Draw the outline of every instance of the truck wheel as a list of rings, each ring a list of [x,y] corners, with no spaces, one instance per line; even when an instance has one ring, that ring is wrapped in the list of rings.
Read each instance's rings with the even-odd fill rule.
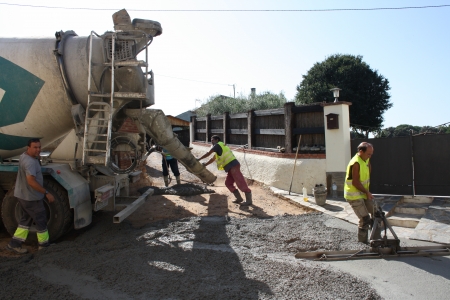
[[[44,205],[47,212],[47,217],[48,221],[47,225],[50,237],[50,241],[54,241],[70,230],[73,224],[73,215],[70,209],[67,193],[58,183],[51,179],[44,179],[44,187],[54,196],[55,200],[53,203],[49,203],[45,197],[44,201]],[[20,205],[16,197],[14,197],[14,189],[11,189],[6,195],[2,204],[2,217],[4,225],[9,234],[13,236],[16,229],[21,218],[22,214]],[[36,229],[34,222],[31,226],[27,241],[37,242]]]

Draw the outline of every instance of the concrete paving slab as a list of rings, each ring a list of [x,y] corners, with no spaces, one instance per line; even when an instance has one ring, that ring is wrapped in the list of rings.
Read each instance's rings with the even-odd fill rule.
[[[387,300],[410,299],[448,299],[450,291],[450,277],[448,269],[450,265],[450,257],[407,257],[395,259],[371,259],[346,261],[324,262],[323,263],[363,279],[370,283],[377,291],[382,298]]]
[[[421,219],[418,224],[410,238],[413,239],[429,241],[440,243],[450,243],[450,198],[435,198],[430,205],[425,214]]]
[[[407,257],[395,259],[376,259],[323,262],[333,268],[350,273],[371,283],[383,299],[447,299],[450,293],[449,276],[450,257]],[[447,220],[447,216],[441,213],[450,209],[450,200],[442,202],[433,203],[440,208],[440,214],[430,213],[431,221],[426,224],[430,229],[422,229],[422,232],[428,235],[419,241],[410,239],[417,231],[411,228],[391,226],[397,236],[401,242],[401,246],[408,246],[412,247],[437,245],[429,241],[438,240],[436,232],[440,225],[439,232],[440,241],[450,243],[450,239],[446,241],[441,237],[445,236],[450,237],[450,226],[445,223],[439,223],[435,222],[436,215],[441,220]],[[348,222],[341,222],[349,225],[345,226],[341,224],[340,228],[356,232],[356,225],[359,221],[349,204],[343,199],[327,199],[324,206],[317,206],[312,197],[308,197],[308,202],[303,201],[301,194],[290,194],[286,191],[275,188],[270,188],[273,192],[287,199],[293,203],[314,209]],[[392,210],[402,200],[402,196],[385,196],[382,208],[385,212]],[[388,230],[387,235],[392,239],[392,235]]]

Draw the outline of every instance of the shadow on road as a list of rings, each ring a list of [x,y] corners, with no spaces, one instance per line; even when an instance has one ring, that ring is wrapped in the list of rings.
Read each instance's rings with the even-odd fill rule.
[[[209,211],[216,211],[218,205],[227,208],[227,197],[223,195],[212,194],[208,204],[208,216],[200,217],[195,222],[186,220],[186,223],[177,223],[177,228],[169,230],[171,223],[164,223],[168,231],[160,232],[149,232],[148,236],[144,236],[140,241],[145,243],[146,248],[145,252],[141,253],[140,257],[147,262],[143,271],[145,278],[139,280],[146,286],[145,290],[158,298],[207,299],[260,299],[261,294],[274,295],[266,283],[248,277],[241,263],[242,259],[230,244],[230,240],[227,234],[227,226],[232,226],[227,216],[210,216]]]

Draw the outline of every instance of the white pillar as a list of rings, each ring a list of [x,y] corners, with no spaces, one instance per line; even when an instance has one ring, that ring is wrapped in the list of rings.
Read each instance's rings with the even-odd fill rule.
[[[336,182],[338,189],[338,195],[343,195],[343,187],[347,165],[350,160],[351,156],[350,122],[349,117],[349,107],[352,103],[340,101],[341,102],[329,103],[324,103],[325,142],[326,144],[326,162],[327,182],[327,186],[329,189],[333,182]],[[338,120],[338,129],[329,129],[327,125],[327,115],[336,113]]]
[[[190,123],[190,127],[189,125],[190,133],[190,141],[189,145],[191,145],[194,141],[194,126],[192,125],[194,125],[191,121]]]

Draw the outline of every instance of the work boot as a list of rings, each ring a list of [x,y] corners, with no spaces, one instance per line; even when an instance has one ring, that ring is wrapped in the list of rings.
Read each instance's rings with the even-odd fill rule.
[[[237,188],[234,192],[233,190],[233,193],[236,198],[233,202],[232,200],[232,203],[239,203],[243,202],[243,199],[238,189]]]
[[[164,179],[165,187],[168,187],[169,183],[169,181],[168,176],[164,176]]]
[[[358,228],[358,241],[365,244],[368,244],[368,229],[366,229]]]
[[[51,243],[53,244],[41,245],[38,246],[38,250],[41,250],[46,249],[56,244]]]
[[[176,176],[176,178],[175,176],[177,184],[181,184],[180,176]]]
[[[20,247],[22,246],[16,247],[12,247],[9,243],[6,247],[6,249],[17,253],[20,254],[24,254],[28,253],[28,250],[25,248]]]
[[[252,196],[251,192],[247,192],[249,193],[245,193],[245,195],[246,201],[243,203],[239,205],[243,206],[248,206],[252,205]]]
[[[371,229],[373,225],[373,221],[370,217],[370,216],[366,215],[368,216],[364,216],[362,220],[363,222],[362,227],[367,229]]]

